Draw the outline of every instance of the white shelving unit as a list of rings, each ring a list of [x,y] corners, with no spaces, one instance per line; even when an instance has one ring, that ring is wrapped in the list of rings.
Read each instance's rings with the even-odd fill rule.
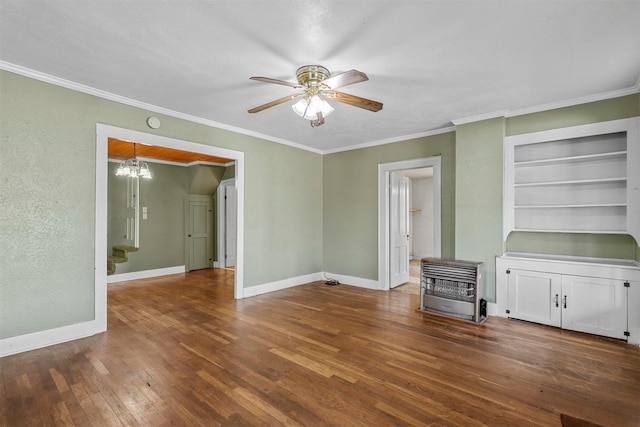
[[[629,234],[640,242],[640,118],[633,118],[506,137],[505,142],[504,200],[504,240],[513,231],[595,233]]]

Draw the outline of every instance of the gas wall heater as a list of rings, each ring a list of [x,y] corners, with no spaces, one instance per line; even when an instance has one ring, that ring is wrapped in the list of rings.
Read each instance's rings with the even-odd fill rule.
[[[487,306],[483,296],[484,267],[482,262],[478,262],[432,258],[422,258],[421,265],[420,310],[430,311],[480,323],[486,319]]]

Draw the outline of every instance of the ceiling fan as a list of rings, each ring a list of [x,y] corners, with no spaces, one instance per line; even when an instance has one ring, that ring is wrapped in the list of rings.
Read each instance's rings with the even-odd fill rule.
[[[265,77],[249,77],[252,80],[288,86],[301,91],[248,110],[249,113],[256,113],[298,98],[302,98],[292,106],[293,111],[298,115],[310,121],[311,126],[315,127],[324,124],[324,118],[333,112],[334,110],[325,98],[375,112],[382,110],[383,104],[379,102],[337,91],[334,89],[369,80],[365,74],[355,69],[341,73],[332,76],[327,68],[319,65],[307,65],[299,68],[296,73],[298,83],[294,83]]]

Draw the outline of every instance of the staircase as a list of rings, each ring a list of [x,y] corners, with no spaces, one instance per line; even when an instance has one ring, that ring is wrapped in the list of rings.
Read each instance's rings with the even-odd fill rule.
[[[121,245],[117,245],[112,247],[112,255],[107,257],[107,275],[113,275],[116,271],[116,264],[126,262],[128,261],[128,253],[138,251],[137,247]]]

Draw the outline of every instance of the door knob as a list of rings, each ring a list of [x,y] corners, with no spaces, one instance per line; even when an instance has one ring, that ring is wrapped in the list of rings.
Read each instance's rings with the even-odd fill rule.
[[[188,237],[191,237],[191,234],[188,234]]]

